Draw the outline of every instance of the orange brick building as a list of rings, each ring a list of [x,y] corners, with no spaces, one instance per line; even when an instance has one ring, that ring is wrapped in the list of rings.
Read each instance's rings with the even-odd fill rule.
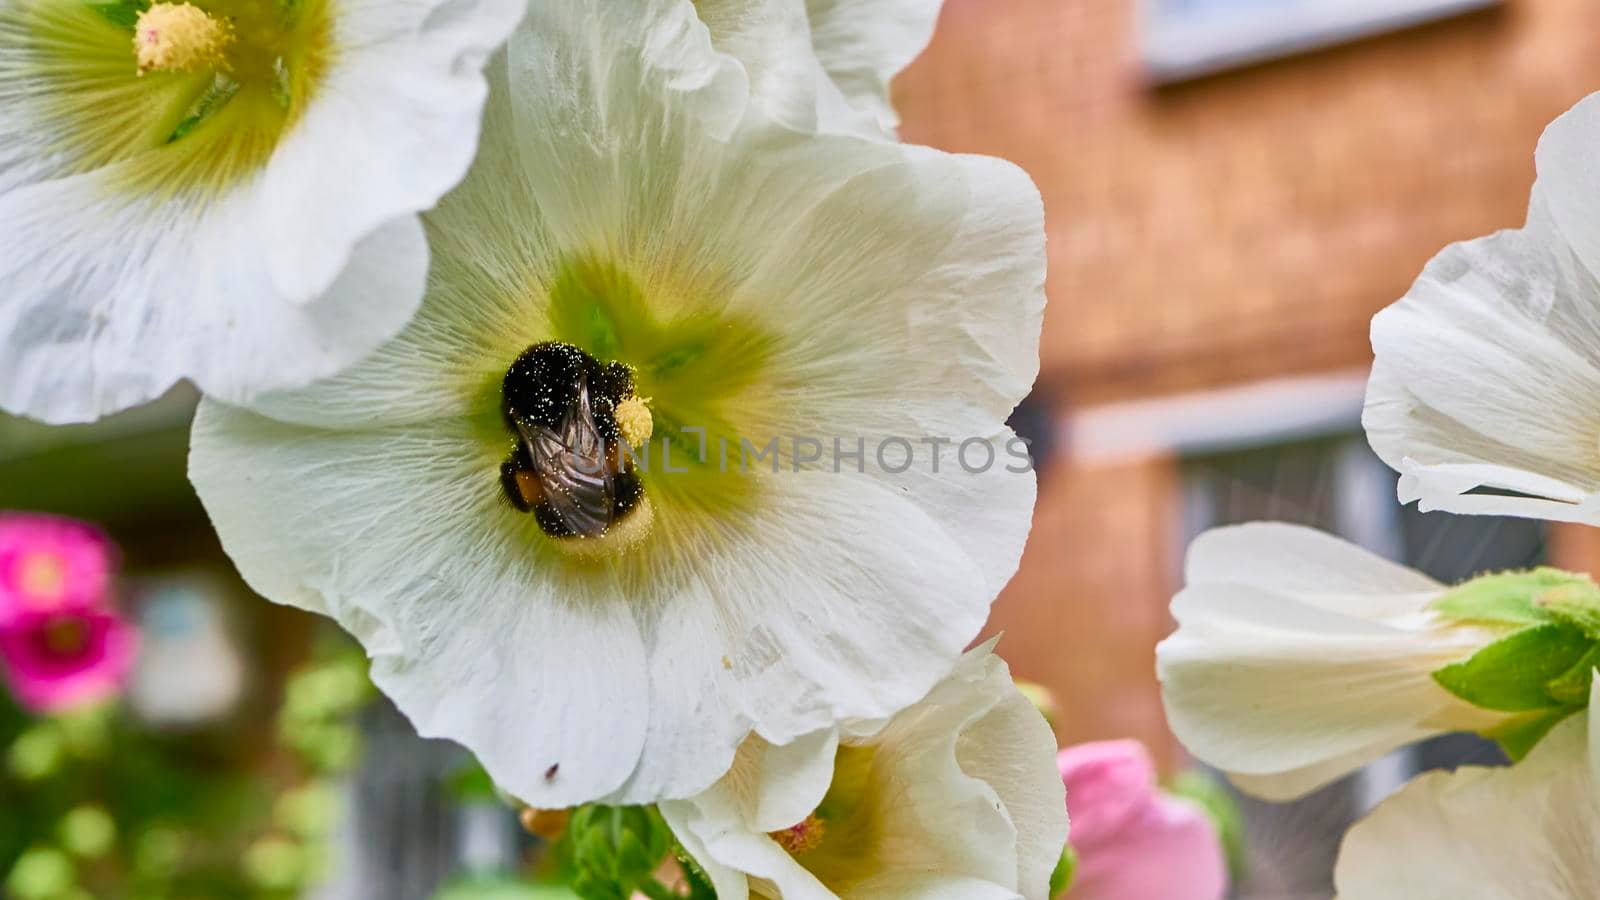
[[[1034,533],[1020,573],[997,605],[992,626],[1009,634],[1002,647],[1019,675],[1048,684],[1063,700],[1062,740],[1138,736],[1172,759],[1154,675],[1153,645],[1171,629],[1166,605],[1177,585],[1186,514],[1185,449],[1234,430],[1231,447],[1272,443],[1273,419],[1296,419],[1306,434],[1356,433],[1370,315],[1396,298],[1442,245],[1521,223],[1533,174],[1533,148],[1546,123],[1600,84],[1600,6],[1588,0],[1523,0],[1195,80],[1156,85],[1141,58],[1141,18],[1135,0],[949,0],[930,50],[895,85],[907,140],[1012,159],[1032,173],[1046,200],[1051,265],[1040,390],[1052,403],[1066,446],[1044,470]],[[1587,535],[1557,530],[1549,555],[1572,560]]]

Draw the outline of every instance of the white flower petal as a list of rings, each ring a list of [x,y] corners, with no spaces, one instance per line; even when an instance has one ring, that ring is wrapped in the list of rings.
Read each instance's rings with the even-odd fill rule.
[[[1526,227],[1449,247],[1430,263],[1406,297],[1373,318],[1372,339],[1376,358],[1363,421],[1375,451],[1402,475],[1401,501],[1420,500],[1425,508],[1484,514],[1507,514],[1592,523],[1600,522],[1600,431],[1594,424],[1600,417],[1600,285],[1594,274],[1600,261],[1600,244],[1592,226],[1593,210],[1600,209],[1600,190],[1579,151],[1600,125],[1600,102],[1591,98],[1552,124],[1539,148],[1539,172]]]
[[[1296,526],[1262,524],[1216,530],[1197,539],[1190,551],[1188,584],[1172,603],[1180,629],[1158,646],[1158,666],[1169,723],[1184,745],[1198,757],[1241,778],[1241,785],[1271,798],[1286,799],[1304,793],[1402,745],[1442,731],[1487,727],[1499,719],[1452,696],[1432,680],[1432,671],[1469,656],[1486,641],[1477,630],[1436,624],[1424,608],[1443,589],[1424,577],[1343,542]]]
[[[785,744],[842,718],[883,719],[916,700],[938,679],[986,618],[987,608],[970,600],[988,592],[982,573],[952,536],[908,499],[860,477],[802,472],[776,478],[758,533],[699,563],[702,571],[719,573],[716,579],[698,578],[674,596],[640,604],[642,610],[660,610],[640,623],[651,651],[652,724],[638,772],[613,801],[638,802],[682,792],[682,784],[708,784],[728,768],[734,746],[750,728],[772,743]],[[863,597],[895,600],[865,604]]]
[[[1341,900],[1409,900],[1420,897],[1448,897],[1463,900],[1570,900],[1591,895],[1600,878],[1600,802],[1595,769],[1597,741],[1592,716],[1583,712],[1558,725],[1522,762],[1503,768],[1468,767],[1424,774],[1383,803],[1346,835],[1335,874]]]
[[[697,0],[695,5],[718,50],[737,58],[748,72],[756,101],[775,119],[791,128],[854,135],[877,140],[892,139],[899,120],[890,101],[889,82],[925,48],[933,33],[941,5],[940,0]]]
[[[1394,603],[1383,599],[1366,606],[1363,601],[1398,595],[1412,597],[1404,612],[1421,611],[1445,586],[1416,571],[1383,558],[1356,545],[1311,528],[1272,522],[1261,522],[1207,530],[1191,543],[1185,561],[1185,580],[1191,584],[1239,584],[1265,588],[1278,593],[1289,594],[1348,615],[1382,619],[1396,614]]]
[[[1056,751],[1055,736],[1033,703],[1012,685],[1008,667],[999,657],[969,653],[959,665],[978,685],[999,695],[1000,699],[983,717],[967,727],[967,736],[957,744],[957,756],[963,773],[991,787],[1016,827],[1017,870],[1016,890],[1023,898],[1047,897],[1050,877],[1059,860],[1068,835],[1064,788],[1058,768],[1039,765],[1040,755]]]
[[[943,0],[806,0],[813,42],[822,65],[853,106],[871,112],[885,131],[892,133],[900,121],[890,101],[890,82],[927,47],[937,23]]]
[[[739,59],[749,76],[750,88],[769,116],[796,130],[809,131],[817,128],[819,96],[825,89],[826,76],[812,47],[806,8],[802,0],[696,0],[692,6],[708,29],[715,49]]]
[[[394,217],[429,209],[464,176],[473,158],[487,89],[482,72],[489,55],[505,40],[524,13],[525,0],[338,0],[334,42],[339,52],[314,101],[277,149],[260,185],[259,224],[278,238],[261,245],[278,292],[302,303],[319,295],[344,267],[354,240]]]
[[[177,189],[171,196],[134,195],[125,184],[137,158],[74,174],[27,134],[53,131],[40,92],[52,86],[33,77],[10,80],[0,124],[0,242],[7,246],[0,277],[0,408],[53,422],[83,421],[154,398],[183,377],[225,401],[244,402],[262,391],[303,385],[357,361],[404,325],[421,295],[428,254],[413,214],[432,205],[464,172],[473,154],[484,88],[481,63],[522,14],[521,0],[342,0],[335,5],[333,42],[339,51],[303,115],[287,130],[263,168],[204,203]],[[24,73],[28,63],[20,49],[11,64]]]
[[[328,460],[316,468],[277,452],[250,457],[272,471],[225,488],[240,426],[211,412],[197,439],[195,480],[241,570],[268,597],[325,609],[417,677],[398,701],[444,720],[468,746],[500,736],[437,712],[455,686],[445,677],[425,697],[420,672],[452,664],[453,644],[415,641],[401,625],[420,621],[428,634],[454,630],[478,648],[508,641],[505,623],[451,599],[486,582],[522,586],[508,604],[537,619],[529,604],[566,603],[580,610],[628,610],[625,669],[648,712],[625,703],[592,702],[585,734],[607,734],[627,715],[645,732],[594,757],[616,771],[584,780],[585,800],[644,802],[696,794],[721,776],[750,730],[780,745],[848,718],[883,719],[925,694],[978,629],[1019,556],[1035,491],[1031,474],[1003,472],[1003,447],[991,471],[969,475],[947,454],[935,475],[923,450],[914,471],[895,476],[815,465],[749,474],[751,497],[722,519],[665,490],[645,546],[587,566],[565,559],[530,517],[499,504],[499,465],[510,448],[495,388],[518,353],[551,337],[551,282],[574,255],[597,254],[631,279],[669,325],[681,304],[691,320],[751,322],[774,347],[760,365],[758,392],[783,400],[734,407],[741,433],[875,439],[881,431],[1004,440],[1003,421],[1035,375],[1043,275],[1042,219],[1036,190],[1014,166],[853,138],[796,134],[747,107],[744,69],[714,48],[691,6],[673,0],[634,6],[584,2],[536,5],[496,71],[482,151],[472,174],[426,218],[434,254],[428,299],[403,334],[345,373],[308,388],[261,397],[254,408]],[[355,590],[333,603],[322,589],[347,520],[330,514],[294,520],[295,540],[256,538],[290,523],[257,510],[282,503],[277,483],[322,497],[347,498],[360,479],[361,521],[394,519],[398,539],[364,545],[364,560],[386,559],[398,578],[453,579],[430,595]],[[540,757],[484,758],[495,779],[530,802],[581,790],[571,782],[545,786]],[[548,669],[522,648],[495,648],[518,673],[510,688],[559,696],[587,671]],[[451,570],[416,568],[440,555],[475,567],[466,584]],[[398,435],[429,449],[392,458],[381,447]],[[418,505],[415,496],[454,496],[456,513]],[[421,458],[427,465],[381,490],[382,477]],[[496,692],[475,714],[512,703]]]
[[[1551,124],[1542,136],[1536,151],[1536,163],[1539,179],[1534,189],[1535,204],[1546,210],[1550,221],[1588,273],[1600,274],[1600,227],[1595,220],[1595,211],[1600,199],[1600,177],[1593,163],[1593,148],[1600,137],[1600,93],[1585,98]],[[1600,357],[1600,319],[1591,314],[1573,316],[1573,324],[1584,323],[1590,357]]]
[[[645,649],[627,603],[618,595],[585,593],[580,584],[562,586],[538,571],[537,560],[514,545],[518,535],[495,527],[509,513],[471,464],[458,458],[459,435],[396,430],[340,433],[286,425],[207,400],[197,413],[189,472],[241,574],[256,591],[275,600],[332,616],[364,642],[374,658],[373,678],[426,736],[447,736],[468,745],[509,791],[534,806],[557,809],[614,791],[639,758],[647,719]],[[606,710],[606,727],[594,727],[595,710]],[[488,552],[506,564],[481,565]]]
[[[849,741],[851,753],[870,753],[868,768],[848,777],[852,814],[822,821],[827,830],[820,845],[793,857],[766,834],[772,823],[752,816],[767,792],[798,798],[781,772],[757,764],[768,756],[762,741],[755,753],[746,748],[727,776],[696,798],[663,804],[664,815],[688,848],[713,876],[723,900],[745,898],[752,878],[767,897],[861,900],[884,898],[1021,898],[1043,900],[1067,835],[1064,787],[1054,764],[1055,741],[1046,722],[1011,682],[1006,667],[986,646],[965,655],[952,673],[921,701]],[[808,809],[788,822],[800,822]]]
[[[214,394],[239,398],[252,389],[333,373],[402,327],[412,307],[395,299],[418,295],[424,283],[429,251],[419,223],[409,215],[379,228],[362,240],[350,267],[315,304],[268,303],[240,287],[260,284],[270,277],[254,247],[220,243],[208,223],[144,205],[115,207],[102,198],[101,172],[31,185],[0,196],[0,220],[17,229],[0,264],[0,332],[0,407],[55,423],[83,421],[157,397],[185,376]],[[211,211],[211,218],[227,217],[231,228],[245,228],[250,212],[243,204],[229,203]],[[163,274],[176,272],[192,294],[162,292]],[[203,258],[193,266],[197,246]]]

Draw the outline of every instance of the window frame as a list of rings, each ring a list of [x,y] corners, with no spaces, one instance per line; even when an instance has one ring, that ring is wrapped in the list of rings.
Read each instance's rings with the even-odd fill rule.
[[[1140,0],[1141,55],[1148,74],[1157,83],[1172,83],[1286,56],[1501,5],[1503,0],[1302,0],[1294,8],[1268,16],[1257,10],[1246,10],[1234,16],[1222,15],[1209,19],[1189,22],[1161,10],[1163,0]]]

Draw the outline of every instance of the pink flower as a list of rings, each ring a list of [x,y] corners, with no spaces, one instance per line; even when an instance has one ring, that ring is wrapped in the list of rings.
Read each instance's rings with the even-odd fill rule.
[[[48,611],[102,605],[107,597],[115,555],[111,542],[97,529],[83,522],[38,514],[0,513],[0,623],[26,611]]]
[[[1145,748],[1135,740],[1090,743],[1063,749],[1058,755],[1058,767],[1065,784],[1071,825],[1070,842],[1079,860],[1067,897],[1071,900],[1221,900],[1227,888],[1225,855],[1213,823],[1198,807],[1158,792],[1154,766]]]
[[[110,609],[72,608],[55,611],[26,610],[0,625],[0,669],[18,702],[34,712],[50,713],[88,704],[119,694],[131,668],[137,645],[136,629]]]

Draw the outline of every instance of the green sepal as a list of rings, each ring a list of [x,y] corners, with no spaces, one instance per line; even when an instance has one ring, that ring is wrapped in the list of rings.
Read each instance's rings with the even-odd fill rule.
[[[625,900],[653,880],[653,875],[672,847],[671,833],[657,811],[650,807],[614,807],[591,805],[576,810],[569,823],[568,832],[573,838],[573,862],[577,871],[571,886],[584,900]]]
[[[1536,603],[1555,620],[1564,622],[1578,629],[1592,639],[1600,640],[1600,592],[1591,582],[1581,585],[1571,585],[1547,591],[1536,599]]]
[[[1465,661],[1446,666],[1432,673],[1435,681],[1455,695],[1478,707],[1495,711],[1520,712],[1548,709],[1563,703],[1549,691],[1551,683],[1565,675],[1590,652],[1593,642],[1581,631],[1567,624],[1550,622],[1524,628],[1486,646]]]
[[[1219,779],[1198,770],[1187,770],[1178,774],[1165,788],[1170,795],[1200,807],[1211,821],[1224,848],[1230,876],[1235,883],[1243,883],[1249,874],[1249,853],[1246,823],[1236,795]]]
[[[1550,621],[1552,616],[1543,601],[1552,591],[1573,599],[1585,598],[1600,607],[1600,589],[1588,576],[1542,566],[1531,571],[1496,573],[1477,577],[1451,589],[1433,603],[1433,609],[1442,616],[1457,622],[1506,627],[1539,624]]]
[[[677,850],[676,855],[689,893],[686,900],[717,900],[717,895],[713,884],[709,876],[700,865],[680,846]]]
[[[1555,700],[1563,705],[1581,708],[1588,706],[1596,667],[1600,665],[1600,644],[1596,644],[1573,666],[1566,672],[1546,684],[1546,692]]]
[[[1073,881],[1078,863],[1078,856],[1071,845],[1067,843],[1060,858],[1050,877],[1049,886],[1049,897],[1058,897],[1070,889]]]
[[[1572,714],[1581,711],[1582,707],[1566,707],[1539,711],[1514,717],[1494,728],[1483,733],[1484,737],[1496,742],[1513,762],[1519,762],[1553,728]]]

